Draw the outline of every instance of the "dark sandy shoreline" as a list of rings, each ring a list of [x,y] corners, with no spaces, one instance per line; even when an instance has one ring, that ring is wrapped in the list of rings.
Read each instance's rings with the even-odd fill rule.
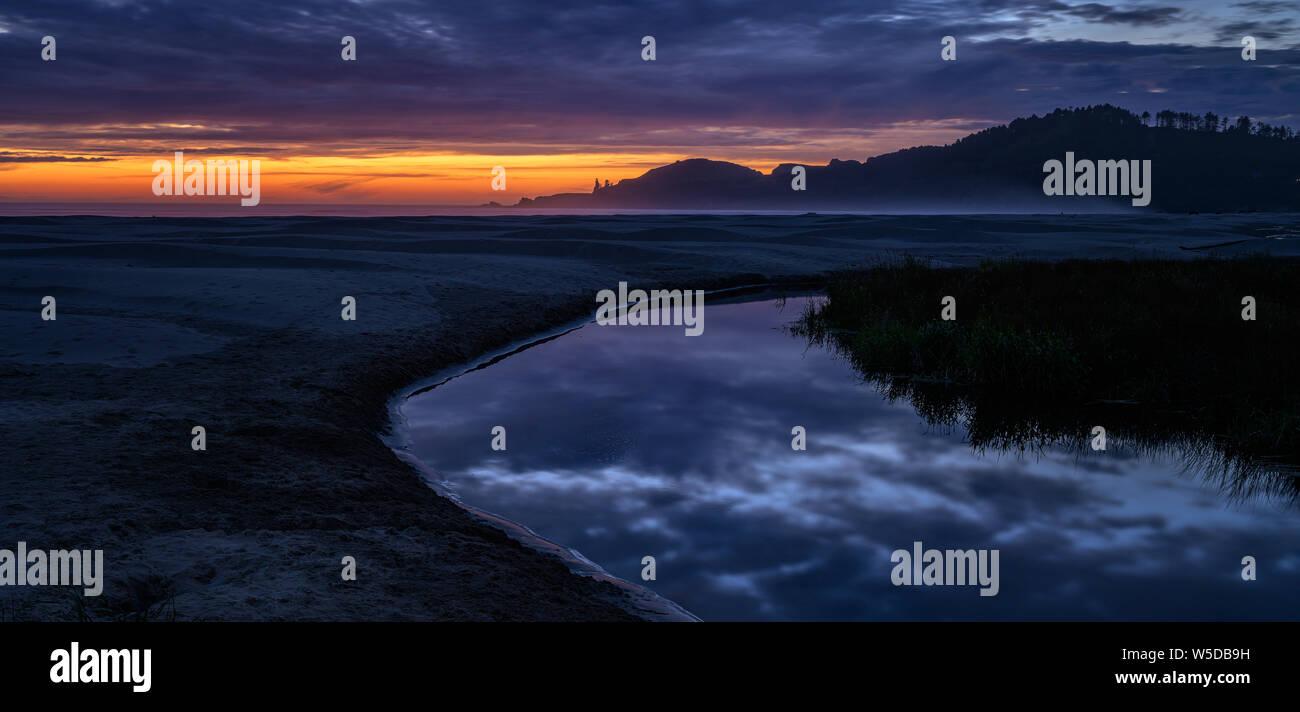
[[[561,562],[523,546],[438,495],[386,446],[390,398],[433,374],[593,312],[595,292],[626,280],[638,286],[703,289],[804,278],[904,249],[956,265],[1014,253],[1030,257],[1192,255],[1179,246],[1242,242],[1207,251],[1221,255],[1264,249],[1296,255],[1295,239],[1263,240],[1293,222],[1282,216],[1142,216],[1055,217],[649,216],[458,218],[268,218],[252,219],[0,218],[0,491],[0,541],[49,548],[104,549],[107,574],[104,596],[88,599],[54,587],[0,589],[0,620],[75,620],[80,601],[95,619],[129,618],[158,603],[179,620],[635,620],[623,593],[609,584],[571,574]],[[43,295],[58,298],[58,321],[39,320]],[[339,320],[343,295],[358,299],[357,322]],[[207,428],[207,452],[189,449],[193,425]],[[342,556],[357,558],[358,581],[340,580]]]
[[[620,605],[649,620],[698,621],[697,617],[677,604],[634,582],[614,577],[598,564],[589,560],[560,543],[549,540],[533,532],[525,523],[512,521],[462,501],[455,494],[445,491],[438,483],[437,468],[420,460],[412,451],[404,407],[409,399],[436,388],[445,383],[562,336],[594,322],[590,313],[477,357],[473,362],[457,364],[409,386],[389,400],[389,429],[382,439],[404,461],[420,472],[427,485],[443,496],[455,501],[478,519],[505,530],[514,539],[546,555],[557,557],[573,572],[611,583],[626,592],[630,600],[620,601]],[[708,295],[709,305],[819,293],[813,286],[821,284],[796,278],[784,279],[777,283],[743,285],[712,290]]]

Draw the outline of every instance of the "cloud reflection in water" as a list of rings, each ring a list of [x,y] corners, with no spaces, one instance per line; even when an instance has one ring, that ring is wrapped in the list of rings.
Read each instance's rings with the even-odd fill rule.
[[[706,620],[1293,619],[1300,619],[1300,518],[1276,505],[1228,503],[1212,486],[1183,475],[1176,459],[1144,460],[1113,448],[1106,453],[974,454],[959,434],[929,430],[907,404],[887,404],[843,362],[780,329],[800,315],[805,299],[708,305],[703,336],[685,337],[680,327],[586,327],[418,395],[405,406],[415,451],[465,502],[526,525],[548,539],[576,549],[614,575],[640,583],[641,557],[656,555],[659,580],[645,584]],[[893,587],[889,553],[918,539],[933,548],[1000,548],[1002,589],[997,597],[980,597],[975,587]],[[1242,582],[1240,560],[1246,554],[1258,558],[1259,581]],[[492,452],[489,433],[496,424],[508,428],[508,451]],[[807,428],[808,451],[791,451],[791,427]]]

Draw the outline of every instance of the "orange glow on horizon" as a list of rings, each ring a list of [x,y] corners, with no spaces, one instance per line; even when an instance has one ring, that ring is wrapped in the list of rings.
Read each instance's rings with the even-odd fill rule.
[[[185,159],[220,160],[259,159],[262,203],[447,204],[514,203],[520,198],[564,192],[590,192],[594,179],[617,181],[678,159],[677,155],[661,154],[612,155],[597,154],[489,156],[483,155],[413,155],[370,157],[273,157],[206,152],[185,154]],[[175,196],[155,196],[151,190],[157,174],[151,170],[155,160],[172,160],[171,154],[125,157],[99,162],[0,163],[0,200],[42,202],[172,202]],[[491,190],[492,168],[498,165],[506,167],[506,191]]]
[[[492,201],[509,206],[521,198],[571,192],[589,193],[595,180],[614,182],[639,176],[653,168],[691,157],[734,162],[767,173],[781,163],[826,164],[831,158],[858,159],[908,146],[949,142],[970,132],[950,121],[898,124],[865,137],[860,133],[805,135],[784,143],[735,147],[702,146],[645,149],[616,152],[587,149],[583,152],[492,154],[481,152],[397,153],[314,155],[281,155],[282,148],[268,155],[223,153],[220,147],[185,154],[185,160],[260,160],[261,204],[310,204],[479,205]],[[0,162],[0,198],[1,202],[180,203],[184,198],[153,195],[154,160],[172,160],[172,153],[109,156],[78,151],[74,144],[59,153],[27,151],[20,147],[0,145],[0,156],[109,157],[101,161]],[[493,166],[506,167],[506,191],[491,190]],[[238,201],[229,197],[187,198],[192,201]]]

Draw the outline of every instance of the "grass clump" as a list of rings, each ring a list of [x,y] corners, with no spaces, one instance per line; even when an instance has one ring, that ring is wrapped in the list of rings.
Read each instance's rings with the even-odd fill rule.
[[[1217,478],[1236,494],[1300,495],[1300,373],[1296,368],[1300,323],[1296,286],[1300,284],[1300,259],[1254,256],[1234,259],[1037,262],[1017,259],[986,262],[975,268],[937,268],[911,257],[833,276],[825,299],[811,305],[793,332],[843,355],[862,376],[890,399],[908,399],[928,423],[963,428],[975,448],[1085,447],[1094,424],[1140,451],[1179,450],[1190,467]],[[956,321],[940,319],[941,299],[956,298]],[[1243,297],[1255,299],[1256,320],[1242,320]]]

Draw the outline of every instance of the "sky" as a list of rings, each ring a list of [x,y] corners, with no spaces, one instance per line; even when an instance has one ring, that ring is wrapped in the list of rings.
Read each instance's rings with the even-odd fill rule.
[[[595,2],[355,0],[224,0],[220,4],[159,0],[0,1],[0,202],[166,202],[152,193],[153,163],[178,151],[197,159],[259,159],[262,203],[470,205],[592,188],[593,180],[617,182],[678,159],[699,157],[733,161],[767,172],[781,162],[824,164],[833,158],[858,160],[910,146],[948,143],[976,130],[1064,107],[1111,103],[1139,112],[1168,109],[1254,118],[1300,128],[1300,2],[1172,0],[1106,2],[967,0],[764,0]],[[940,60],[943,36],[957,38],[957,61]],[[1241,37],[1257,39],[1257,61],[1242,61]],[[356,62],[340,57],[345,34],[356,39]],[[506,168],[505,191],[491,190],[494,166]],[[56,60],[41,60],[44,36],[55,37]],[[644,36],[655,37],[656,60],[642,60]]]

